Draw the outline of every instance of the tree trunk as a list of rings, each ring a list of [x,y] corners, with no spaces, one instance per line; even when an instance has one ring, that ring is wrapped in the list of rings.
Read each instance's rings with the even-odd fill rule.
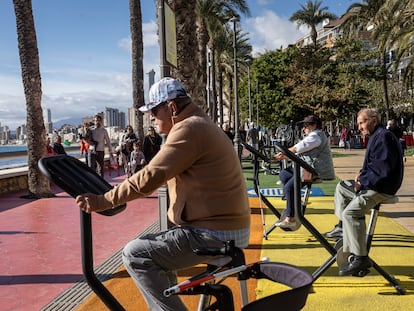
[[[195,10],[196,2],[194,1],[180,0],[171,0],[169,1],[171,8],[175,11],[177,42],[177,68],[172,68],[172,76],[183,82],[188,92],[191,94],[193,102],[206,110],[205,95],[205,86],[202,78],[201,69],[197,60],[199,59],[198,50],[198,46],[196,34],[196,15]]]
[[[216,86],[217,88],[216,79],[216,74],[217,76],[216,69],[216,60],[215,56],[216,54],[214,44],[215,43],[211,44],[211,67],[210,65],[211,71],[211,80],[212,78],[211,85],[211,96],[210,100],[212,101],[212,110],[213,108],[212,115],[212,119],[214,123],[217,123],[218,115],[217,99],[217,95]]]
[[[135,123],[137,128],[134,128],[134,131],[141,142],[143,143],[144,139],[143,120],[143,114],[137,109],[144,104],[144,85],[143,62],[143,48],[142,25],[142,17],[140,0],[129,0],[130,18],[131,43],[132,53],[132,79],[133,105],[136,114],[135,117],[136,121]]]
[[[203,86],[204,84],[203,92],[202,96],[204,97],[203,101],[208,109],[209,116],[213,119],[211,104],[210,106],[211,96],[210,98],[211,93],[207,94],[207,92],[210,92],[210,87],[211,85],[209,80],[212,78],[210,69],[211,62],[207,55],[208,51],[207,47],[209,40],[209,36],[208,31],[204,23],[203,19],[200,19],[197,29],[197,36],[199,61],[199,65],[201,77],[201,82]]]
[[[384,100],[386,108],[386,119],[389,120],[390,118],[390,106],[389,99],[388,88],[387,79],[388,81],[387,74],[386,55],[385,53],[382,53],[382,62],[381,60],[382,68],[383,85],[384,93]]]
[[[221,69],[221,64],[218,64],[218,81],[219,79],[218,86],[218,104],[219,106],[220,126],[223,126],[224,122],[224,115],[223,117],[224,112],[223,93],[223,73]],[[232,123],[229,123],[229,127],[230,125]]]
[[[51,197],[49,180],[41,173],[38,166],[38,162],[40,158],[46,155],[46,135],[41,104],[42,91],[41,88],[41,79],[39,67],[39,59],[34,21],[32,11],[32,5],[31,0],[13,0],[15,12],[17,29],[19,54],[21,66],[24,91],[26,100],[27,120],[27,125],[28,166],[28,180],[29,198]]]

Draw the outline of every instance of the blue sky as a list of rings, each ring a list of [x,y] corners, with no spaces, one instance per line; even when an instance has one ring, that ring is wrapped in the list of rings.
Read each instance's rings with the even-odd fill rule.
[[[117,108],[121,111],[127,112],[127,108],[132,106],[129,13],[129,0],[32,0],[39,52],[43,94],[42,107],[51,109],[53,122],[76,119],[81,123],[81,118],[102,111],[107,107]],[[12,131],[18,126],[26,123],[26,109],[21,77],[21,70],[18,56],[16,26],[12,0],[1,0],[0,5],[0,126],[8,126]],[[241,21],[242,30],[248,33],[255,54],[278,48],[293,43],[309,31],[306,29],[297,29],[296,25],[290,22],[289,18],[307,0],[247,0],[251,11],[251,17],[247,18],[243,17]],[[159,52],[155,8],[155,0],[141,0],[143,23],[144,51],[144,74],[155,69],[156,75],[155,79],[159,80]],[[342,0],[344,1],[323,0],[323,6],[328,6],[330,11],[338,15],[343,14],[350,5],[358,1]],[[146,91],[148,86],[145,80]]]

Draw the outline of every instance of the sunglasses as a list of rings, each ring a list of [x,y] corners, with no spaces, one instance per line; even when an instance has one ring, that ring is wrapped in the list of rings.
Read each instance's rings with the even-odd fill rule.
[[[163,102],[161,103],[155,107],[151,109],[151,114],[153,117],[157,117],[157,115],[160,110],[160,108],[165,106],[168,102]]]

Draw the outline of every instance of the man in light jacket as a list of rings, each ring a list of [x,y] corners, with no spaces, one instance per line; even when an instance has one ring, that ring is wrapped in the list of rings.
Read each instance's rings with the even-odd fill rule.
[[[85,194],[77,197],[78,206],[86,212],[101,211],[150,194],[167,181],[170,203],[168,214],[169,220],[176,226],[164,232],[148,235],[129,242],[123,249],[123,261],[129,274],[131,275],[146,301],[150,310],[187,310],[177,295],[165,298],[162,291],[177,282],[176,270],[193,266],[212,258],[196,255],[192,250],[202,247],[222,247],[225,240],[235,240],[235,245],[242,248],[248,245],[250,230],[250,213],[244,179],[239,160],[231,142],[223,131],[212,122],[202,109],[193,103],[181,83],[177,80],[170,78],[164,78],[151,87],[149,95],[149,104],[140,107],[141,112],[150,112],[160,134],[168,134],[165,143],[148,165],[113,189],[102,195]]]

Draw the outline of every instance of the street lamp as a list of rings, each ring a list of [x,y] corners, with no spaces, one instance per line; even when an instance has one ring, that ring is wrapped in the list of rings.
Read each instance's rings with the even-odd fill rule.
[[[165,14],[165,5],[164,0],[160,0],[160,5],[158,9],[159,21],[159,26],[160,48],[160,77],[162,78],[166,77],[170,75],[169,68],[169,67],[166,62],[166,35]]]
[[[256,81],[256,109],[257,107],[256,114],[257,114],[256,117],[257,117],[256,124],[259,124],[259,98],[260,100],[259,93],[259,83],[260,82]]]
[[[249,114],[249,123],[252,122],[252,111],[251,94],[251,89],[250,72],[250,68],[252,61],[250,58],[246,60],[247,67],[248,71],[248,96]]]
[[[239,19],[237,17],[233,17],[229,20],[234,23],[233,24],[233,39],[234,61],[234,98],[235,116],[234,118],[235,122],[235,126],[234,147],[236,152],[240,161],[241,161],[241,149],[240,140],[239,121],[239,117],[238,94],[238,72],[237,57],[236,34],[236,30],[237,22],[239,22]]]

